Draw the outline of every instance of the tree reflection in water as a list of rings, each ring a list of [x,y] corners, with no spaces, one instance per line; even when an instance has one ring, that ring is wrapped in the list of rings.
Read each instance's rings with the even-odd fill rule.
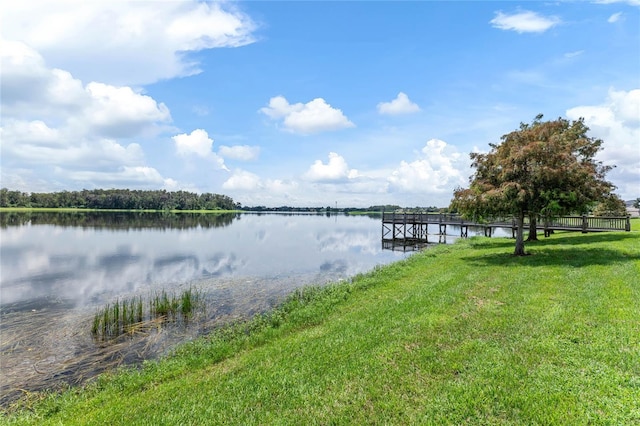
[[[10,226],[35,225],[52,225],[64,227],[76,227],[126,229],[169,229],[214,228],[227,226],[240,217],[240,213],[181,213],[159,212],[117,212],[87,211],[71,212],[65,211],[55,212],[22,211],[18,212],[0,212],[0,227],[5,228]]]

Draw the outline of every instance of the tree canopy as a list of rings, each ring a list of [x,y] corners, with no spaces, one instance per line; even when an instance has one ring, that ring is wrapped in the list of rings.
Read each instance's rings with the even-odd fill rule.
[[[456,188],[450,208],[456,209],[465,216],[478,219],[502,216],[514,216],[517,223],[515,255],[525,255],[523,233],[525,217],[550,217],[572,213],[586,213],[596,202],[606,199],[615,187],[604,178],[610,168],[594,158],[602,148],[603,141],[587,136],[588,128],[582,119],[571,121],[561,118],[551,121],[542,121],[542,115],[538,115],[531,124],[521,123],[519,129],[503,135],[499,144],[490,144],[491,150],[487,153],[474,153],[470,155],[475,173],[471,176],[469,188]]]
[[[23,207],[56,208],[66,207],[77,208],[104,209],[120,209],[183,210],[232,210],[240,208],[240,204],[234,202],[232,198],[224,195],[207,193],[198,194],[184,191],[169,192],[165,190],[156,190],[102,189],[75,191],[67,191],[48,193],[28,193],[17,191],[11,191],[3,187],[0,191],[0,207]]]
[[[616,194],[609,194],[602,199],[595,207],[591,213],[595,216],[621,216],[627,214],[625,202]]]

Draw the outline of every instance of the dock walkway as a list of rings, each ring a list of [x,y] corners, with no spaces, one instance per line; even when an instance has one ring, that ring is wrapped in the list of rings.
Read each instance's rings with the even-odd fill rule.
[[[481,223],[465,219],[456,214],[389,212],[382,212],[382,242],[397,241],[403,241],[410,244],[423,242],[427,242],[428,225],[438,225],[438,235],[447,235],[447,226],[452,225],[460,228],[460,237],[464,238],[468,236],[469,227],[482,229],[485,236],[491,237],[494,228],[504,228],[511,229],[514,237],[517,228],[515,219],[497,218]],[[564,216],[543,220],[539,220],[536,228],[544,231],[544,235],[549,236],[554,230],[589,232],[624,231],[630,232],[630,216],[610,217],[580,216]],[[525,221],[525,227],[529,229],[528,217]]]

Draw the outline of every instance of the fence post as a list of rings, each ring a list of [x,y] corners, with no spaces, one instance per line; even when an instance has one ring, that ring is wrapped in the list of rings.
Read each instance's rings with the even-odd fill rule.
[[[626,232],[630,232],[631,231],[630,216],[631,215],[627,215],[626,217],[625,230]]]
[[[582,233],[587,233],[588,225],[588,220],[586,215],[583,215],[582,218]]]
[[[544,219],[544,235],[545,237],[549,237],[550,236],[549,229],[549,219],[550,218],[546,217]]]

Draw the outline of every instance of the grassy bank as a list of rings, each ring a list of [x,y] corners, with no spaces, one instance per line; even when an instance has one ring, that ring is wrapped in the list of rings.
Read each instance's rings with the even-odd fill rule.
[[[32,424],[527,424],[639,424],[640,416],[640,223],[633,221],[635,232],[590,234],[560,233],[527,246],[531,256],[512,258],[513,240],[473,238],[451,246],[439,246],[400,262],[355,278],[352,282],[297,292],[279,311],[183,346],[167,360],[146,364],[144,369],[105,376],[86,388],[48,397],[32,395],[21,408],[0,419],[1,423]]]

